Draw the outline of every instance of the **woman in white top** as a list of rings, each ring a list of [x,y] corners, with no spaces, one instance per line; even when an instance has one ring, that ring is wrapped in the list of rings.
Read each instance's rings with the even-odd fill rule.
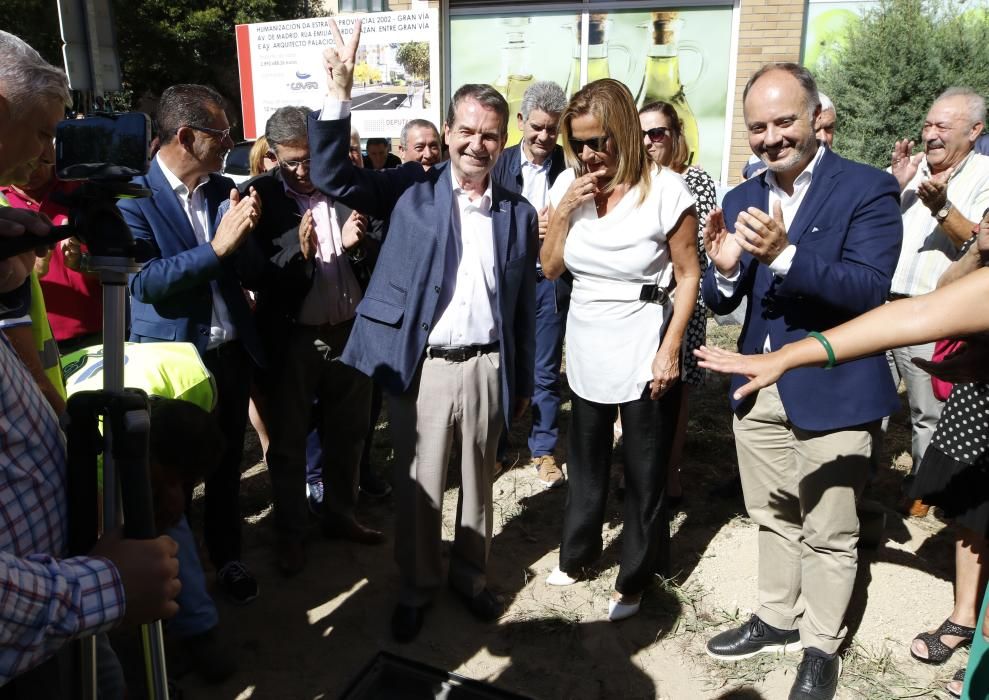
[[[607,499],[614,419],[620,413],[624,430],[626,491],[621,564],[607,615],[614,621],[637,613],[641,595],[653,577],[657,554],[669,536],[667,524],[660,514],[680,390],[680,347],[696,300],[700,274],[696,250],[697,220],[693,198],[679,175],[651,163],[642,144],[638,117],[630,91],[619,81],[608,79],[591,82],[575,95],[561,117],[565,156],[572,169],[560,174],[550,193],[550,224],[540,252],[544,275],[552,280],[568,269],[574,278],[566,335],[567,376],[573,394],[568,456],[569,491],[559,565],[547,582],[565,586],[598,558],[602,549],[601,529]]]

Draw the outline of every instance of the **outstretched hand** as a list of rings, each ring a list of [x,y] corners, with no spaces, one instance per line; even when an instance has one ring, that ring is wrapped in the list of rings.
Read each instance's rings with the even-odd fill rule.
[[[752,355],[745,355],[703,345],[694,351],[694,355],[698,358],[700,367],[724,374],[740,374],[751,380],[733,393],[734,400],[740,400],[762,388],[774,384],[784,372],[785,368],[778,352]]]
[[[359,46],[361,30],[361,19],[355,22],[353,33],[345,43],[335,20],[330,19],[330,29],[333,36],[334,44],[325,48],[323,52],[323,61],[327,79],[327,94],[341,101],[349,101],[351,97],[353,78],[357,52]]]

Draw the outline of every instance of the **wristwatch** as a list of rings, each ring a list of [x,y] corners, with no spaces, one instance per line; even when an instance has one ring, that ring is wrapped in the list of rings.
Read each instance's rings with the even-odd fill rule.
[[[950,201],[946,200],[944,204],[935,214],[935,218],[938,224],[943,224],[946,219],[949,215],[953,207]]]

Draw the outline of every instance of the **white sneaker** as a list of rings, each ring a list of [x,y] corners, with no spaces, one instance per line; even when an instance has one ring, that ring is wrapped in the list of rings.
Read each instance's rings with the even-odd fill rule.
[[[575,584],[578,581],[564,572],[557,566],[546,579],[546,584],[554,586],[567,586]]]
[[[608,621],[618,621],[629,618],[638,613],[641,603],[641,598],[637,601],[633,603],[627,603],[622,600],[617,600],[613,599],[609,599],[608,610]]]

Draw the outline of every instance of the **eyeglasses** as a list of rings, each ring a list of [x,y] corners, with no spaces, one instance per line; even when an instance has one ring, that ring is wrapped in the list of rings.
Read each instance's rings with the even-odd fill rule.
[[[207,127],[192,125],[187,125],[189,128],[216,136],[221,141],[230,139],[231,127],[221,130]]]
[[[642,135],[648,138],[652,143],[656,143],[671,135],[671,130],[666,127],[655,127],[647,130],[642,130]]]
[[[303,166],[308,170],[310,166],[310,159],[298,160],[291,160],[285,161],[279,160],[276,155],[276,160],[280,166],[294,172],[298,171],[299,168]]]
[[[569,138],[569,143],[571,148],[575,154],[579,154],[583,152],[585,146],[596,152],[600,153],[605,151],[609,136],[603,135],[582,140],[580,139]]]

